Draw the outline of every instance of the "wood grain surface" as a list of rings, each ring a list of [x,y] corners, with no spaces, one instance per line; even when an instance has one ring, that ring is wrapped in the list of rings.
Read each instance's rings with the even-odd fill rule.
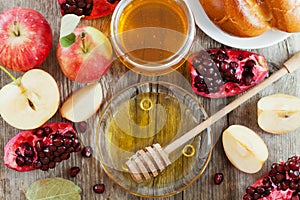
[[[287,75],[262,91],[217,122],[212,128],[215,138],[215,144],[210,162],[203,175],[184,191],[170,197],[164,198],[171,200],[236,200],[241,199],[245,188],[251,184],[268,170],[273,162],[286,159],[296,154],[300,155],[300,129],[288,134],[280,135],[267,134],[258,127],[257,122],[257,114],[256,105],[258,100],[264,96],[275,93],[284,93],[300,97],[300,70]],[[144,199],[128,193],[112,182],[104,172],[99,162],[95,158],[85,159],[78,154],[72,155],[70,159],[59,164],[55,169],[44,172],[38,170],[30,172],[22,173],[11,170],[4,166],[3,157],[3,148],[9,139],[20,131],[10,126],[0,117],[0,199],[11,200],[21,200],[25,199],[24,190],[37,179],[49,177],[62,177],[73,181],[82,188],[82,199],[87,200],[99,199],[126,200]],[[269,150],[269,157],[261,171],[255,174],[247,174],[240,171],[233,167],[226,157],[219,136],[223,130],[233,124],[240,124],[249,127],[259,134],[265,142]],[[61,16],[57,0],[0,0],[0,12],[12,7],[19,6],[35,9],[42,13],[51,25],[53,36],[53,44],[51,52],[45,63],[40,67],[53,75],[58,82],[61,94],[61,102],[74,91],[84,85],[69,80],[63,75],[58,65],[55,54],[59,36],[60,18]],[[116,84],[121,76],[128,71],[120,62],[116,59],[107,74],[99,80],[103,88],[104,100],[105,100],[97,114],[88,120],[88,129],[83,133],[79,133],[83,144],[89,145],[91,135],[95,134],[95,127],[97,124],[97,120],[107,103],[112,96]],[[269,47],[251,51],[264,54],[268,61],[281,65],[296,52],[300,50],[300,34],[294,34],[287,39],[275,45]],[[198,99],[203,105],[210,116],[223,106],[233,100],[235,97],[224,99],[215,100],[198,97]],[[206,48],[221,47],[223,45],[213,40],[197,27],[197,36],[196,40],[198,47]],[[108,36],[111,16],[107,16],[100,19],[82,21],[80,25],[90,25],[99,29]],[[104,183],[106,188],[104,194],[95,194],[92,189],[92,186],[97,183]],[[224,179],[223,183],[219,185],[215,185],[213,181],[213,175],[218,172],[224,173]],[[76,165],[80,167],[81,171],[76,178],[71,178],[68,172],[70,168]],[[0,72],[0,88],[11,81],[3,72],[2,72]],[[177,70],[181,73],[189,80],[189,72],[187,67],[184,65]],[[64,121],[58,112],[50,121]],[[136,73],[132,78],[136,80],[141,80],[144,78]],[[12,73],[18,77],[22,73]]]

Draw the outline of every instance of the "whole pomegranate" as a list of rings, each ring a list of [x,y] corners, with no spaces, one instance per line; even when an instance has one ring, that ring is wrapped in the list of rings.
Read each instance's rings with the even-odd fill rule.
[[[192,82],[192,87],[195,93],[202,96],[212,98],[217,98],[233,96],[245,91],[250,88],[259,83],[268,75],[268,66],[265,57],[261,55],[246,51],[225,49],[208,49],[192,54],[188,60]]]
[[[286,162],[281,162],[272,164],[270,171],[261,178],[254,183],[253,185],[246,188],[246,192],[243,197],[243,200],[254,200],[258,199],[263,200],[300,200],[300,177],[299,173],[300,169],[300,156],[295,155],[287,160]]]
[[[56,164],[60,162],[69,158],[71,153],[81,151],[81,145],[78,139],[77,134],[73,128],[70,123],[48,123],[39,128],[33,130],[29,130],[23,131],[19,133],[15,136],[5,145],[4,150],[4,162],[6,166],[17,171],[28,171],[38,169],[45,171],[50,168],[54,168]]]
[[[80,16],[84,16],[84,19],[92,19],[101,17],[112,13],[120,0],[58,0],[58,1],[62,15],[69,14],[74,14]]]

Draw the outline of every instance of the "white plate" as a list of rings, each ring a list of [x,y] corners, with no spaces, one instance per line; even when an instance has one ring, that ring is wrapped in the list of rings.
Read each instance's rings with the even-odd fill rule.
[[[232,36],[224,32],[220,29],[209,19],[201,5],[199,0],[185,0],[191,9],[194,15],[197,26],[206,34],[213,39],[225,45],[237,48],[244,49],[257,49],[267,47],[275,44],[282,41],[292,35],[292,34],[284,32],[278,31],[273,31],[271,30],[259,36],[255,37],[247,38],[243,38]]]

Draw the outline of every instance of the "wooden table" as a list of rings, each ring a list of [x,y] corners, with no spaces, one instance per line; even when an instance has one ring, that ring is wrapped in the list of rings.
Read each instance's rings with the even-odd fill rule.
[[[257,117],[256,104],[259,99],[266,95],[280,92],[296,96],[300,96],[300,71],[299,71],[286,76],[258,94],[229,114],[213,126],[213,131],[218,138],[221,132],[230,125],[235,124],[240,124],[251,128],[259,134],[267,144],[269,151],[269,157],[267,161],[260,172],[250,175],[242,172],[233,167],[226,157],[223,150],[221,140],[217,140],[213,152],[211,160],[203,175],[188,188],[184,191],[174,196],[165,199],[183,200],[234,200],[241,199],[245,188],[252,183],[267,171],[273,162],[284,160],[293,155],[300,154],[300,129],[291,133],[283,135],[274,135],[263,132],[257,125]],[[82,199],[88,200],[97,199],[142,199],[124,191],[110,180],[101,168],[99,162],[94,159],[84,159],[80,156],[74,155],[67,161],[62,162],[54,169],[47,172],[43,172],[39,170],[25,173],[21,173],[11,170],[4,166],[3,161],[3,147],[9,139],[20,131],[10,126],[0,118],[0,146],[1,150],[0,159],[0,199],[12,200],[25,199],[23,191],[23,187],[26,189],[31,183],[40,178],[53,177],[57,176],[72,180],[82,188]],[[60,87],[61,97],[62,102],[70,93],[83,85],[69,80],[63,75],[59,67],[55,56],[55,52],[59,37],[60,17],[59,6],[56,0],[28,0],[24,1],[14,0],[2,0],[0,3],[0,12],[12,7],[17,6],[29,7],[37,10],[41,12],[49,22],[52,28],[54,38],[52,49],[48,58],[41,68],[46,70],[56,78]],[[277,44],[270,47],[252,51],[265,55],[268,60],[280,65],[296,52],[300,50],[300,34],[296,34]],[[122,74],[128,70],[117,60],[108,72],[100,81],[106,93],[110,94],[114,85]],[[98,28],[107,35],[109,35],[109,27],[111,16],[108,16],[101,19],[86,21],[82,21],[81,24],[90,25]],[[197,41],[205,48],[223,46],[206,35],[199,29],[197,29]],[[88,143],[87,139],[89,135],[94,133],[94,129],[93,124],[97,117],[95,116],[89,120],[89,126],[87,131],[80,136],[83,142]],[[106,187],[106,191],[102,194],[95,194],[92,190],[92,186],[96,183],[104,183]],[[70,177],[68,171],[70,167],[76,165],[82,168],[82,172],[75,178]],[[213,177],[216,172],[222,172],[225,178],[221,185],[215,185],[213,182]],[[215,100],[204,99],[199,97],[209,114],[213,114],[216,110],[208,106]],[[1,88],[10,81],[1,71],[1,76],[0,83]],[[182,73],[188,78],[188,70],[186,66],[182,66],[178,71]],[[58,112],[50,121],[64,121]],[[106,105],[104,103],[97,114],[98,116]],[[104,100],[107,100],[111,97],[107,94]],[[228,102],[235,98],[228,98]],[[21,73],[13,73],[17,76]]]

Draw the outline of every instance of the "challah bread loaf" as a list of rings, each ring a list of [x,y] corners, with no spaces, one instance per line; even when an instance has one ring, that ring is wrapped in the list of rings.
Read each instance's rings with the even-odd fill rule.
[[[208,17],[219,27],[224,31],[232,35],[242,37],[252,37],[260,35],[271,29],[277,29],[288,32],[296,32],[300,31],[300,0],[231,0],[199,0]]]
[[[300,30],[300,0],[265,0],[271,10],[273,17],[271,22],[271,26],[280,30],[287,32],[299,32]]]

